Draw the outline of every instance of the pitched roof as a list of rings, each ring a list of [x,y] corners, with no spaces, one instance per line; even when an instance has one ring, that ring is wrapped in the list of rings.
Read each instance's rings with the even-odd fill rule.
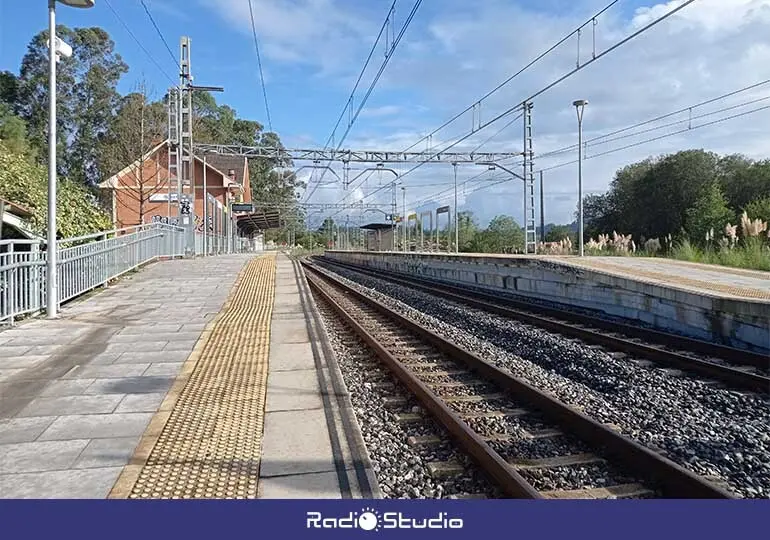
[[[224,155],[218,154],[210,153],[205,155],[207,163],[225,173],[229,178],[229,172],[232,170],[235,174],[235,179],[239,184],[244,185],[244,178],[247,172],[247,160],[245,156]]]
[[[8,200],[0,198],[0,202],[4,203],[5,212],[11,213],[21,218],[28,218],[32,216],[32,211],[26,207]]]
[[[101,189],[114,189],[118,187],[118,178],[128,173],[134,168],[138,167],[141,162],[145,161],[160,150],[168,145],[168,138],[154,147],[147,151],[141,159],[137,159],[112,176],[97,185]],[[229,180],[229,175],[220,167],[215,164],[211,159],[212,155],[207,155],[207,168],[222,176],[224,180],[224,186],[226,187],[234,183]],[[243,186],[242,179],[245,172],[246,157],[237,158],[239,156],[218,156],[216,157],[242,159],[243,163],[240,171],[235,167],[237,184]],[[196,161],[203,163],[202,157],[197,154],[194,156]]]

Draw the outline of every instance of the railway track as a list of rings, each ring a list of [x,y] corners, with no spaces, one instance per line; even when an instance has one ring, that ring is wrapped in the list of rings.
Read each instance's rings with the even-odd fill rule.
[[[394,375],[493,481],[505,496],[521,498],[734,498],[730,492],[695,474],[585,415],[414,322],[341,282],[315,265],[304,262],[308,282],[313,290],[375,353]],[[437,444],[441,442],[433,435],[415,439],[415,444]]]
[[[439,285],[429,280],[413,277],[406,278],[383,272],[378,272],[345,263],[323,259],[324,263],[371,276],[492,313],[506,317],[603,347],[657,363],[664,366],[689,372],[710,380],[715,380],[729,387],[766,394],[770,392],[770,357],[760,354],[648,329],[636,327],[585,315],[496,296],[482,291],[468,289],[443,283]]]

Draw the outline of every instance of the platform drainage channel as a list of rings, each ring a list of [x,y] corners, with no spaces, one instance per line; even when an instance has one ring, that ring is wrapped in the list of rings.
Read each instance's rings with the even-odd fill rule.
[[[132,459],[110,494],[110,498],[218,498],[257,498],[258,482],[267,380],[271,317],[273,306],[275,275],[275,256],[267,255],[251,261],[242,272],[225,306],[199,342],[200,354],[194,352],[185,364],[178,380],[148,428]]]

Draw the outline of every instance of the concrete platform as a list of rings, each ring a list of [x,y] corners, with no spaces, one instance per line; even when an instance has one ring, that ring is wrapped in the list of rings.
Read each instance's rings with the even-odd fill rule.
[[[124,278],[117,285],[65,306],[57,320],[35,319],[0,333],[0,498],[106,498],[172,384],[210,319],[220,311],[243,265],[252,256],[234,255],[194,260],[175,260],[156,263]]]
[[[277,258],[275,300],[273,312],[262,459],[260,469],[260,498],[376,498],[380,496],[352,408],[317,311],[313,303],[300,266],[282,255]]]
[[[64,307],[58,320],[36,319],[0,333],[0,498],[217,497],[219,491],[268,498],[375,498],[380,496],[344,384],[299,265],[282,255],[276,257],[274,288],[243,284],[253,255],[159,262],[121,280],[119,284]],[[243,290],[268,289],[257,298]],[[244,426],[257,427],[243,438]],[[266,377],[252,377],[256,371],[267,371]],[[236,480],[233,490],[221,486]],[[232,391],[244,398],[230,400]],[[245,367],[250,356],[256,365]],[[240,333],[230,334],[233,323]],[[182,481],[195,477],[195,485]]]
[[[375,269],[422,277],[516,295],[566,307],[586,309],[634,321],[641,321],[663,331],[672,331],[699,339],[770,354],[770,273],[657,258],[625,257],[595,257],[426,253],[362,252],[326,251],[326,255],[331,259]]]

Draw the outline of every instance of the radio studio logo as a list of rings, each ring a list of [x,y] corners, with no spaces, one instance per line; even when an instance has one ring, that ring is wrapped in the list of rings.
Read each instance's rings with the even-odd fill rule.
[[[381,513],[374,508],[366,507],[360,512],[352,512],[340,517],[323,516],[321,512],[306,512],[306,529],[358,529],[368,531],[378,531],[382,529],[462,529],[464,524],[462,518],[450,517],[446,512],[441,512],[432,516],[419,518],[411,517],[401,512],[389,512]]]

